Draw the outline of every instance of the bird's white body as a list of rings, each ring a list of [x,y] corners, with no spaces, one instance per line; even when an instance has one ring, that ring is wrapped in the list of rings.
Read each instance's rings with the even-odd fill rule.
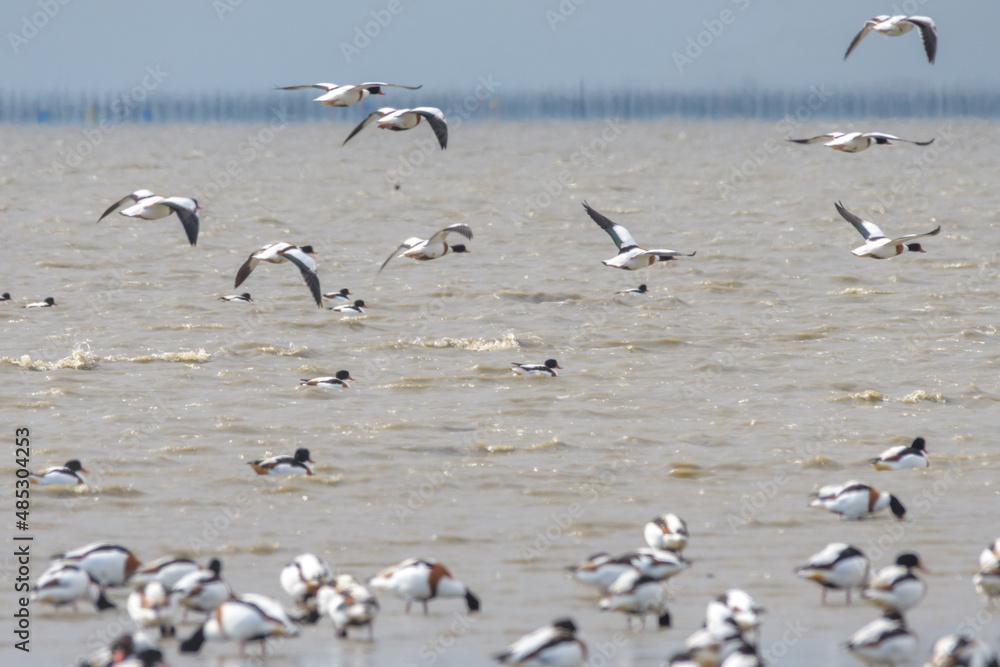
[[[628,615],[630,624],[633,616],[638,617],[644,627],[646,614],[656,614],[660,619],[659,627],[669,627],[670,617],[666,608],[667,593],[660,581],[644,575],[634,569],[623,572],[608,588],[599,605],[600,611],[620,611]]]
[[[520,638],[509,646],[504,652],[497,655],[495,659],[502,664],[515,665],[526,667],[580,667],[587,661],[587,647],[576,635],[576,625],[569,619],[561,619],[550,625],[536,630]]]
[[[74,562],[89,573],[97,583],[103,586],[122,586],[141,565],[134,555],[125,547],[106,543],[93,543],[61,555],[62,560]]]
[[[679,552],[685,547],[689,538],[689,532],[686,522],[676,514],[668,513],[659,516],[645,524],[643,533],[645,541],[651,548],[661,550],[669,550]]]
[[[384,570],[373,577],[368,582],[369,586],[379,593],[391,594],[406,601],[406,610],[408,614],[412,602],[417,601],[423,603],[425,615],[427,612],[427,602],[432,599],[443,597],[465,597],[471,612],[479,610],[479,601],[463,583],[453,578],[449,572],[440,562],[411,558]]]
[[[796,570],[796,575],[805,579],[819,583],[822,587],[821,604],[826,604],[827,589],[844,590],[847,596],[847,604],[850,604],[850,589],[862,589],[867,583],[871,566],[869,559],[858,549],[845,543],[831,543],[819,552],[811,556],[808,563]]]
[[[851,481],[841,485],[832,485],[820,488],[815,499],[811,501],[810,506],[826,509],[844,518],[857,520],[866,518],[890,508],[898,518],[902,519],[905,510],[896,498],[887,492],[880,492],[869,486],[856,481]]]
[[[854,633],[847,644],[847,648],[856,658],[869,665],[879,665],[894,667],[908,663],[917,647],[917,637],[907,629],[904,621],[898,617],[880,617]]]
[[[97,605],[98,609],[114,607],[105,600],[106,607],[98,602],[104,598],[102,588],[85,569],[76,564],[64,561],[57,561],[49,566],[42,574],[33,587],[30,599],[35,602],[50,604],[56,607],[67,605],[74,607],[77,601],[88,601]]]

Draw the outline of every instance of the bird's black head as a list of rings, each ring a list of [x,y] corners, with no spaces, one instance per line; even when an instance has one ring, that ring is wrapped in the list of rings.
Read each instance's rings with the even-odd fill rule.
[[[0,299],[5,300],[10,300],[11,296],[9,292],[4,292],[1,296],[0,294]]]
[[[922,248],[921,243],[911,243],[906,245],[907,250],[913,252],[927,253]]]
[[[74,459],[66,462],[64,467],[74,472],[84,471],[83,467],[80,461],[76,459]]]
[[[336,373],[335,377],[340,380],[344,381],[349,380],[353,380],[350,375],[349,371],[345,370],[341,370]]]
[[[890,495],[890,508],[892,512],[898,519],[902,519],[906,512],[906,510],[902,503],[894,496]]]
[[[480,601],[471,591],[467,590],[465,598],[467,603],[469,613],[470,612],[478,612],[481,607]]]
[[[337,293],[345,297],[350,295],[351,294],[348,288],[343,288]]]
[[[361,300],[357,300],[354,302],[354,306],[358,308],[362,308],[366,307],[365,301]]]
[[[544,362],[544,364],[547,368],[554,369],[561,369],[558,363],[555,359],[549,359]]]
[[[637,291],[641,293],[645,293],[649,290],[648,289],[646,284],[640,284],[637,290]]]
[[[576,633],[577,627],[572,619],[568,618],[561,618],[553,622],[553,627],[565,630],[571,633]]]
[[[246,301],[252,301],[251,295],[247,292],[247,293],[240,294],[241,298],[248,300]]]
[[[364,89],[371,95],[385,95],[381,90],[380,86],[370,86]]]
[[[875,142],[876,140],[877,145],[892,145],[889,140],[885,137],[875,137]]]
[[[460,244],[450,246],[451,252],[456,253],[465,253],[472,252],[467,249],[465,245]]]
[[[215,575],[219,576],[221,572],[221,561],[217,558],[213,558],[209,563],[208,569]]]
[[[908,568],[917,568],[921,566],[920,560],[917,554],[910,552],[905,552],[898,555],[894,564]]]
[[[54,306],[55,305],[54,298],[52,297],[48,297],[43,301],[50,306]]]
[[[918,436],[912,443],[910,447],[915,450],[920,451],[925,451],[926,444],[924,438]]]
[[[316,254],[312,246],[310,245],[306,245],[299,248],[303,253],[308,254]]]
[[[304,448],[300,448],[295,451],[294,457],[295,461],[300,462],[305,462],[310,461],[310,453],[308,449]]]

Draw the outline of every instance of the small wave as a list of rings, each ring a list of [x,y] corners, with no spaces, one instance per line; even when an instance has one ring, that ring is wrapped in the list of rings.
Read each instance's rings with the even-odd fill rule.
[[[447,337],[439,339],[425,339],[419,338],[413,341],[412,344],[429,348],[453,348],[474,351],[491,351],[519,349],[522,345],[514,333],[509,333],[499,338],[453,338]]]
[[[297,346],[290,342],[285,348],[271,343],[242,342],[224,347],[219,350],[219,354],[229,354],[240,355],[250,353],[255,353],[278,356],[309,357],[310,349],[306,346]]]
[[[51,362],[40,359],[34,359],[29,355],[23,355],[19,358],[11,357],[0,358],[0,363],[4,363],[22,367],[29,370],[44,371],[60,369],[91,370],[97,369],[100,358],[91,353],[89,346],[85,344],[80,344],[68,356]]]
[[[926,392],[922,390],[917,390],[899,399],[899,402],[914,404],[922,401],[926,401],[945,404],[947,402],[943,394],[936,392]]]
[[[885,396],[879,392],[874,390],[866,390],[861,392],[851,393],[845,396],[838,397],[833,399],[836,402],[856,400],[871,403],[877,403],[887,400]]]
[[[895,294],[895,292],[870,288],[856,287],[852,287],[828,292],[828,295],[837,296],[862,296],[876,294]]]
[[[132,357],[121,355],[106,358],[105,361],[116,362],[150,363],[156,361],[163,361],[189,363],[206,363],[212,360],[211,356],[205,349],[200,349],[196,351],[166,352],[154,353]]]
[[[197,324],[191,323],[183,323],[179,324],[173,324],[153,326],[148,329],[151,331],[162,331],[185,330],[208,329],[223,329],[227,328],[227,325],[216,323]]]

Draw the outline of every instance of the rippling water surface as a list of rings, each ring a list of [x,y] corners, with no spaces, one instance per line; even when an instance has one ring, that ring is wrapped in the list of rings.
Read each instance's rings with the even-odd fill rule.
[[[0,305],[0,409],[11,446],[16,425],[31,427],[33,469],[80,458],[91,472],[88,490],[34,492],[31,505],[32,579],[42,573],[49,555],[99,540],[125,544],[144,562],[173,552],[203,561],[218,556],[235,591],[284,597],[277,572],[294,555],[309,550],[361,578],[409,556],[438,557],[484,601],[482,613],[467,617],[460,600],[433,601],[430,616],[404,615],[402,601],[384,598],[373,641],[338,641],[325,623],[276,648],[270,665],[482,665],[517,637],[560,616],[573,615],[591,647],[592,665],[660,665],[701,622],[706,602],[729,587],[745,587],[767,607],[761,643],[772,664],[851,665],[842,642],[878,613],[867,605],[820,607],[817,586],[794,578],[792,570],[830,541],[853,542],[884,567],[902,550],[917,550],[929,569],[927,599],[908,615],[924,650],[977,613],[991,641],[1000,627],[970,584],[980,550],[998,534],[998,289],[997,126],[983,121],[883,121],[870,128],[803,124],[794,137],[841,129],[873,129],[938,142],[925,149],[906,144],[851,155],[783,142],[787,129],[768,122],[482,124],[453,127],[449,150],[427,149],[430,132],[365,132],[341,148],[350,125],[118,127],[95,142],[80,128],[0,127],[2,285],[15,299]],[[564,568],[598,551],[622,552],[641,545],[642,524],[668,510],[689,521],[691,569],[671,581],[673,629],[628,632],[623,616],[599,612],[592,591],[565,578]],[[249,251],[278,240],[315,246],[324,292],[347,287],[372,308],[358,320],[317,309],[292,265],[260,265],[245,284],[255,303],[220,303]],[[32,665],[67,665],[128,622],[82,605],[80,612],[32,608]],[[908,520],[847,522],[807,506],[816,487],[856,478],[891,491],[909,507]],[[96,219],[112,201],[138,188],[199,197],[204,209],[198,247],[188,247],[178,220]],[[640,243],[698,254],[632,274],[601,266],[616,249],[580,206],[583,200],[628,228]],[[921,253],[879,262],[850,255],[863,240],[833,209],[837,200],[893,235],[942,228]],[[376,269],[396,244],[458,222],[472,226],[471,253],[427,262],[395,260],[376,278]],[[874,472],[866,459],[918,435],[926,437],[932,464],[926,471]],[[308,478],[257,478],[247,461],[309,447],[317,474]],[[171,665],[240,665],[235,645],[209,644],[200,656],[181,656],[167,643]],[[551,356],[565,368],[559,378],[514,378],[509,362],[539,362]],[[299,386],[299,379],[332,373],[347,368],[358,381],[344,392]],[[12,551],[13,445],[0,484]],[[8,557],[4,557],[4,609],[14,609]],[[22,310],[19,305],[55,296],[58,308]],[[651,298],[613,295],[641,283],[649,285]],[[5,631],[0,651],[21,660]]]

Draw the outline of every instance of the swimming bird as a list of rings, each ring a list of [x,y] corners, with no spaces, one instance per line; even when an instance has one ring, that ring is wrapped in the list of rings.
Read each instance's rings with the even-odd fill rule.
[[[406,601],[405,612],[409,613],[412,602],[417,601],[423,603],[424,615],[428,613],[427,602],[432,599],[444,597],[464,597],[470,613],[480,611],[480,601],[465,584],[453,578],[449,571],[439,561],[409,558],[378,573],[368,581],[369,586],[381,593],[390,593]]]
[[[385,95],[380,88],[391,87],[412,90],[421,89],[422,85],[414,87],[396,84],[377,82],[369,82],[360,84],[341,85],[330,83],[319,83],[275,88],[279,90],[291,90],[318,89],[326,92],[313,100],[322,104],[333,107],[346,107],[354,105],[371,95]]]
[[[344,303],[350,301],[349,297],[351,293],[348,288],[344,288],[337,292],[329,292],[322,295],[323,299],[331,302],[335,304]]]
[[[908,33],[915,27],[919,29],[928,60],[932,65],[935,59],[937,43],[936,27],[932,19],[924,16],[886,15],[880,15],[866,21],[859,33],[853,39],[844,56],[845,60],[864,37],[873,30],[886,36],[899,36]]]
[[[56,558],[72,562],[88,572],[99,585],[112,587],[124,585],[129,578],[141,565],[140,561],[125,547],[119,545],[106,543],[92,543],[83,547],[54,556]]]
[[[679,256],[694,256],[696,252],[687,254],[667,249],[645,249],[638,246],[627,229],[615,223],[583,202],[582,204],[588,214],[612,239],[619,250],[619,254],[610,260],[602,261],[607,266],[627,270],[635,270],[650,266],[658,261],[670,261]]]
[[[869,486],[857,481],[850,481],[842,485],[831,485],[820,488],[809,506],[824,508],[845,518],[855,520],[869,517],[888,508],[898,519],[902,520],[906,512],[905,507],[895,496],[886,492],[880,492]]]
[[[805,139],[787,139],[787,141],[803,144],[810,144],[821,143],[825,146],[842,152],[855,153],[863,151],[873,145],[892,145],[892,142],[906,142],[921,146],[926,146],[932,144],[934,139],[925,142],[903,139],[893,135],[876,132],[852,132],[848,133],[838,132],[834,132]]]
[[[4,292],[0,297],[0,302],[10,301],[11,300],[11,296],[9,292]]]
[[[671,627],[671,616],[666,606],[666,591],[661,584],[660,580],[641,573],[635,569],[630,569],[623,572],[607,589],[599,604],[600,611],[620,611],[626,614],[630,630],[633,617],[638,617],[641,623],[641,628],[645,628],[645,614],[657,614],[659,628]]]
[[[279,579],[282,588],[294,599],[296,604],[306,615],[299,621],[315,622],[318,618],[316,594],[320,587],[332,581],[333,577],[332,571],[325,561],[318,555],[310,553],[305,553],[295,557],[284,567],[280,574]]]
[[[855,657],[869,665],[882,665],[893,667],[907,663],[917,647],[917,638],[907,627],[903,617],[897,613],[890,613],[867,624],[852,635],[846,647]]]
[[[386,107],[371,113],[359,124],[352,131],[344,141],[342,145],[346,145],[347,142],[373,121],[377,119],[376,126],[380,129],[387,129],[395,131],[402,131],[412,129],[425,120],[434,132],[442,150],[447,148],[448,136],[448,127],[443,113],[440,109],[431,107],[418,107],[411,109],[397,109]]]
[[[322,307],[322,298],[317,266],[311,255],[315,253],[311,245],[299,247],[285,242],[277,242],[269,244],[250,254],[248,258],[239,269],[234,284],[234,288],[238,288],[249,276],[260,262],[278,264],[288,261],[297,266],[318,307]]]
[[[337,575],[334,584],[321,586],[316,595],[319,613],[331,618],[337,638],[346,638],[350,627],[367,627],[369,639],[373,639],[373,622],[380,610],[378,600],[371,591],[348,574]]]
[[[198,212],[201,208],[195,199],[184,197],[165,197],[155,194],[148,190],[138,190],[110,206],[99,218],[98,223],[111,213],[128,203],[133,203],[119,211],[120,215],[147,220],[155,220],[164,218],[175,212],[182,223],[185,232],[191,246],[195,246],[199,232],[200,222]]]
[[[901,613],[914,607],[922,600],[926,593],[926,583],[914,573],[915,569],[926,572],[917,554],[910,552],[898,554],[895,564],[882,569],[870,580],[862,593],[862,597],[884,610]]]
[[[827,590],[844,590],[846,594],[846,604],[850,605],[851,589],[863,589],[867,582],[871,565],[869,560],[859,549],[845,543],[831,543],[819,552],[811,556],[807,564],[796,569],[795,575],[822,585],[821,605],[826,605]]]
[[[42,308],[53,307],[57,305],[55,302],[53,297],[48,297],[43,301],[30,303],[25,305],[24,308]]]
[[[643,533],[646,543],[652,548],[681,552],[686,545],[689,538],[689,532],[686,522],[676,514],[668,513],[654,518],[645,524]]]
[[[870,459],[870,463],[878,470],[899,470],[913,468],[927,468],[929,464],[926,454],[924,438],[918,437],[908,446],[898,446],[890,448],[883,452],[876,458]]]
[[[50,604],[56,607],[67,605],[76,610],[76,601],[86,600],[94,604],[98,611],[116,608],[105,596],[104,588],[82,567],[74,563],[63,561],[57,561],[50,565],[42,574],[32,588],[31,601]]]
[[[156,581],[164,585],[168,591],[173,588],[176,583],[185,576],[200,569],[196,562],[188,558],[172,556],[166,556],[144,564],[133,573],[129,580],[130,585],[139,586]]]
[[[511,370],[517,375],[541,375],[558,376],[557,370],[562,370],[562,368],[555,359],[548,359],[542,364],[535,364],[511,363]]]
[[[379,268],[378,273],[395,257],[405,257],[425,261],[439,258],[449,253],[464,253],[469,252],[464,245],[458,245],[450,246],[446,241],[448,234],[453,233],[459,234],[472,241],[473,235],[470,227],[463,223],[456,223],[436,232],[428,239],[423,239],[416,237],[412,237],[406,240],[396,248],[392,252]],[[399,250],[405,251],[398,255]]]
[[[219,300],[230,302],[253,302],[250,293],[247,292],[240,295],[230,295],[219,297]]]
[[[577,626],[571,618],[562,618],[556,620],[550,625],[538,629],[520,638],[510,645],[505,651],[494,656],[499,663],[527,667],[580,667],[586,663],[588,655],[586,644],[576,636]]]
[[[278,602],[262,595],[247,594],[223,602],[219,605],[200,628],[180,645],[180,652],[185,653],[199,652],[206,640],[220,641],[235,640],[240,642],[240,656],[244,655],[246,644],[251,641],[259,641],[261,645],[261,653],[264,654],[266,639],[273,637],[296,637],[299,633],[298,628],[286,613]]]
[[[641,284],[636,288],[624,290],[618,291],[617,290],[616,294],[621,295],[633,296],[648,295],[652,294],[649,292],[646,284]]]
[[[316,463],[311,460],[309,450],[305,448],[298,448],[293,456],[283,455],[269,457],[248,462],[256,473],[260,475],[296,474],[314,475],[310,464]]]
[[[320,377],[309,379],[302,379],[299,385],[304,385],[326,387],[334,387],[347,388],[350,381],[356,381],[350,375],[349,371],[343,370],[337,372],[335,376]]]
[[[349,316],[355,316],[364,314],[369,307],[365,304],[364,300],[357,300],[352,304],[343,304],[327,308],[330,310]]]
[[[924,253],[920,243],[903,243],[915,238],[937,235],[941,229],[940,225],[932,231],[926,233],[906,235],[892,239],[887,238],[878,226],[855,215],[844,208],[840,202],[836,202],[835,207],[842,217],[853,225],[867,242],[851,252],[858,257],[869,257],[879,259],[884,259],[893,257],[907,251]]]
[[[176,598],[176,602],[185,608],[185,617],[188,610],[204,613],[210,613],[225,601],[233,597],[232,588],[221,578],[221,560],[213,558],[206,569],[199,569],[189,573],[180,578],[171,588],[171,595]]]
[[[28,477],[28,481],[32,484],[36,484],[42,486],[73,486],[87,483],[80,473],[88,473],[77,458],[68,461],[62,466],[57,466],[48,468],[43,471],[35,473],[31,473]]]
[[[173,607],[168,590],[163,584],[157,581],[152,581],[134,589],[128,597],[126,607],[129,615],[133,622],[139,630],[159,628],[161,638],[174,636]]]
[[[992,646],[969,635],[956,633],[944,636],[937,640],[933,646],[931,658],[924,667],[1000,667],[1000,661]]]

